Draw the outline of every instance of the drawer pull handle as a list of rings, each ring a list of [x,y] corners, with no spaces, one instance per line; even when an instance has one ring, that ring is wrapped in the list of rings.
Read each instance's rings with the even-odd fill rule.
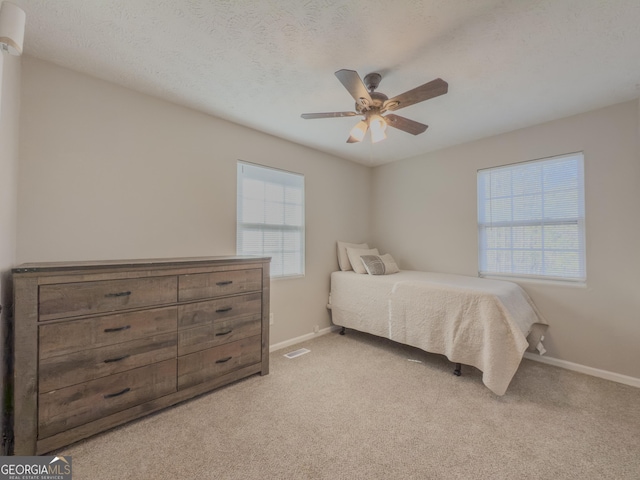
[[[232,307],[230,306],[226,306],[228,307],[224,307],[217,309],[216,308],[216,313],[220,313],[227,312],[232,310]]]
[[[131,356],[128,354],[120,357],[114,358],[112,358],[104,360],[104,363],[111,363],[121,361]]]
[[[105,297],[110,298],[118,297],[122,297],[131,295],[132,292],[130,291],[123,291],[125,292],[109,293],[105,294]]]
[[[233,283],[233,281],[229,280],[225,281],[216,282],[217,287],[218,286],[224,286],[229,285]]]
[[[216,333],[215,336],[225,336],[231,333],[233,331],[232,329],[224,332]]]
[[[122,391],[110,394],[106,394],[102,396],[104,397],[102,398],[107,399],[119,396],[124,394],[130,391],[131,389],[128,387],[122,390]]]
[[[122,331],[123,331],[128,329],[132,327],[129,325],[125,325],[125,326],[113,328],[108,328],[104,329],[105,334],[106,333]]]
[[[234,357],[230,356],[223,359],[218,360],[214,363],[219,364],[225,363],[233,358]]]

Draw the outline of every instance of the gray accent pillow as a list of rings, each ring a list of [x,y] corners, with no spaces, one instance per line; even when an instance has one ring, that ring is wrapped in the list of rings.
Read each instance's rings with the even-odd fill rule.
[[[368,274],[373,275],[386,275],[399,272],[399,269],[393,257],[389,254],[383,255],[363,255],[360,257]]]
[[[349,261],[355,273],[362,274],[368,274],[361,260],[361,256],[366,255],[379,255],[379,252],[377,248],[369,249],[365,249],[349,248],[349,246],[346,250]]]

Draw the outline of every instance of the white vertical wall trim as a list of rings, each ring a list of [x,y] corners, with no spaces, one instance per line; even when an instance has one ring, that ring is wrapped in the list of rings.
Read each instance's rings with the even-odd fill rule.
[[[3,69],[4,57],[0,51],[0,114],[1,116],[2,108],[2,99],[3,73]]]

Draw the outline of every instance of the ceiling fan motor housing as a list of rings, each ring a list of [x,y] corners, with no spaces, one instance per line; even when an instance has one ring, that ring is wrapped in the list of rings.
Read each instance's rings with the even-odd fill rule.
[[[380,74],[373,72],[375,73],[370,73],[365,76],[364,79],[364,83],[367,89],[371,92],[372,92],[377,89],[382,78]]]
[[[385,94],[378,92],[371,91],[370,94],[371,100],[371,104],[367,101],[363,102],[356,102],[355,107],[357,112],[363,114],[365,111],[374,109],[379,111],[383,106],[384,102],[388,100],[388,98]]]
[[[369,98],[360,97],[356,102],[355,107],[357,112],[361,114],[369,110],[374,109],[379,110],[388,98],[386,95],[374,91],[378,87],[382,77],[379,73],[374,73],[376,72],[365,75],[363,83],[369,91],[370,100]]]

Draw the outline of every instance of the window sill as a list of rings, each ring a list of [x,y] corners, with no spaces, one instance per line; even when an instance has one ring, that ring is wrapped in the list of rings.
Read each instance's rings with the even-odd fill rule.
[[[555,279],[550,279],[534,278],[513,276],[493,275],[477,275],[481,278],[509,281],[516,283],[520,283],[540,285],[557,286],[573,288],[587,288],[586,281],[572,281],[568,280],[566,281]]]
[[[278,276],[274,277],[270,277],[271,282],[272,281],[277,281],[295,279],[304,278],[306,274],[296,274],[298,275]]]

